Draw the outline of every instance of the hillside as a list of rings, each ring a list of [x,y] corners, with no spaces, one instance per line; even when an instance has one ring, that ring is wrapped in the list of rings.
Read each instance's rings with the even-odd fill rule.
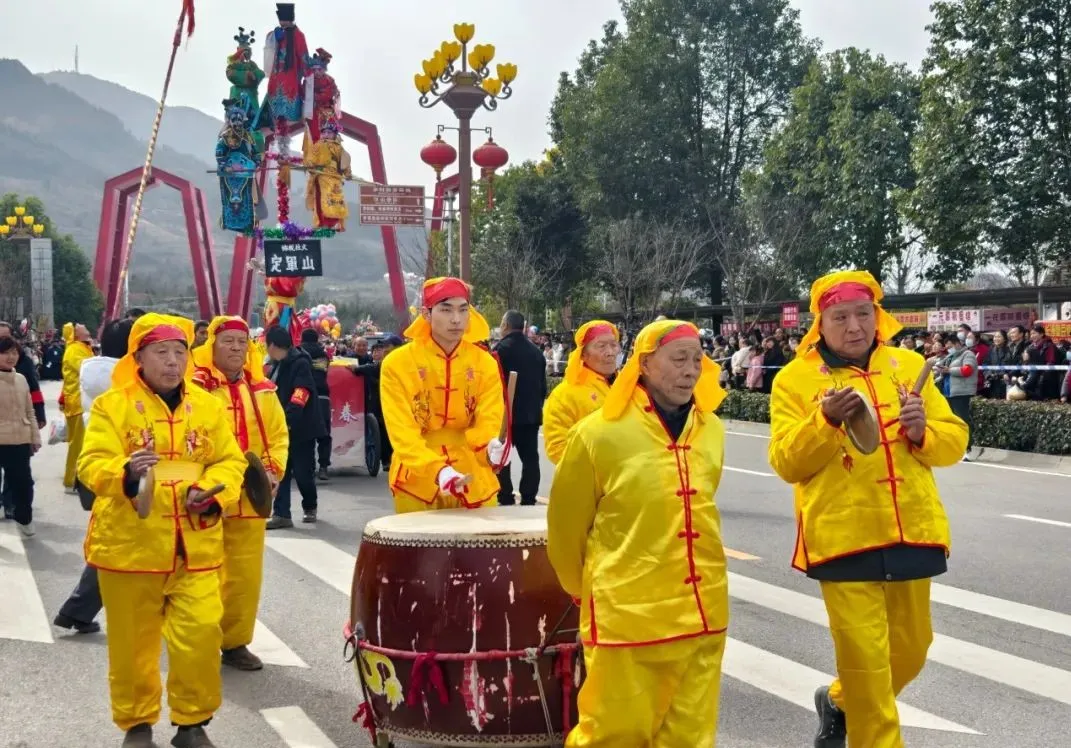
[[[58,73],[35,76],[18,61],[0,59],[0,90],[5,91],[5,107],[0,116],[0,191],[40,196],[60,230],[72,233],[92,261],[95,251],[103,183],[111,176],[144,163],[147,136],[155,110],[155,102],[149,97],[85,75]],[[191,284],[185,226],[177,193],[167,188],[157,188],[146,194],[131,268],[132,290],[137,290],[138,278],[164,279],[180,290]],[[213,227],[218,217],[218,179],[207,173],[219,125],[210,117],[196,110],[180,107],[165,112],[163,131],[167,135],[158,142],[153,164],[192,181],[204,191]],[[385,268],[378,228],[360,228],[353,219],[351,231],[332,240],[325,251],[325,271],[333,287],[372,286],[386,289],[382,279]],[[227,282],[234,235],[216,229],[211,232],[223,282]],[[294,219],[305,222],[301,182],[294,180]],[[420,246],[424,232],[398,233],[403,248]],[[314,290],[326,280],[309,285]],[[196,141],[208,138],[199,149]]]

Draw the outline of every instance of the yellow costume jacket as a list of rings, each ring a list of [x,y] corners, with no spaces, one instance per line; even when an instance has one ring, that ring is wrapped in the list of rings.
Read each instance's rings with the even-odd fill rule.
[[[497,363],[490,354],[472,343],[463,340],[449,356],[431,339],[419,338],[388,354],[381,365],[380,393],[384,418],[394,451],[389,478],[392,491],[418,500],[428,506],[435,504],[439,492],[437,478],[442,468],[449,465],[462,474],[473,476],[466,499],[460,503],[466,506],[476,506],[496,496],[500,486],[487,457],[486,445],[499,434],[505,409],[501,377]]]
[[[915,352],[878,345],[871,356],[868,372],[857,368],[829,368],[815,348],[789,363],[774,381],[770,405],[771,433],[769,460],[776,473],[794,487],[798,531],[793,566],[803,571],[814,565],[851,554],[902,544],[950,548],[949,524],[930,468],[956,464],[966,451],[968,426],[952,413],[947,402],[929,377],[921,394],[927,414],[926,435],[920,447],[913,446],[899,428],[900,398],[909,394],[925,362]],[[827,389],[851,386],[875,407],[880,425],[882,443],[872,455],[862,455],[847,438],[844,428],[831,425],[821,412],[820,401]]]
[[[577,424],[556,470],[548,511],[548,555],[564,590],[581,601],[581,632],[585,645],[630,646],[654,644],[725,631],[728,621],[726,561],[721,539],[720,516],[714,500],[723,466],[724,428],[717,416],[692,409],[680,440],[674,443],[643,387],[635,387],[629,406],[618,420],[608,421],[601,410]]]
[[[226,488],[214,497],[225,514],[237,505],[247,463],[231,431],[231,422],[216,398],[197,387],[186,384],[181,402],[174,412],[139,378],[131,384],[110,389],[95,399],[77,469],[80,481],[96,494],[85,544],[86,562],[99,569],[122,572],[169,573],[176,571],[178,555],[184,550],[188,572],[218,569],[224,557],[221,515],[207,516],[192,514],[185,508],[186,492],[192,485],[206,489],[222,483]],[[196,480],[157,481],[152,511],[145,520],[138,517],[135,500],[127,498],[123,489],[124,469],[132,452],[150,447],[166,461],[202,466],[203,472]]]
[[[611,386],[605,379],[594,372],[586,372],[587,374],[582,383],[574,384],[563,380],[551,393],[544,405],[543,414],[543,429],[546,454],[551,463],[557,465],[564,453],[570,429],[586,416],[601,408]]]
[[[242,378],[236,382],[230,382],[216,367],[197,367],[192,380],[218,400],[224,410],[228,424],[242,451],[251,451],[259,457],[267,470],[271,471],[277,480],[283,477],[288,456],[289,436],[285,413],[279,401],[274,383],[268,380],[250,381],[248,373],[244,372]],[[262,519],[252,507],[243,489],[239,503],[226,515],[228,519]]]
[[[81,399],[80,372],[82,361],[94,355],[92,349],[87,343],[72,340],[66,345],[61,365],[61,371],[63,383],[61,404],[64,416],[73,417],[81,415],[83,411]]]

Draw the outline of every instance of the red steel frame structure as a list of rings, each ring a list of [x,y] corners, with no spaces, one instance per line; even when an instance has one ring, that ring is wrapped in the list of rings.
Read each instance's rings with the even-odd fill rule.
[[[93,280],[104,296],[106,314],[109,319],[118,316],[122,297],[119,278],[129,250],[125,242],[131,196],[137,193],[143,169],[135,168],[105,182]],[[200,314],[208,320],[223,310],[211,235],[209,230],[207,205],[202,191],[187,180],[152,166],[149,187],[160,182],[181,192]],[[238,235],[235,240],[225,313],[248,318],[253,284],[253,270],[248,266],[256,251],[255,238]],[[374,124],[344,112],[339,120],[342,133],[365,145],[368,149],[372,181],[387,184],[384,155],[378,129]],[[381,230],[394,310],[398,320],[408,320],[408,307],[395,230],[393,226],[384,225]],[[267,180],[267,170],[260,169],[256,178],[262,196]],[[303,131],[303,124],[294,123],[291,128],[292,135]],[[437,196],[441,219],[441,199]]]

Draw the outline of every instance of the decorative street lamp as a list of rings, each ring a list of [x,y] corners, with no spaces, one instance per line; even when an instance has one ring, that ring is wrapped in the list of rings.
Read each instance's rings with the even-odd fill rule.
[[[480,106],[490,111],[497,109],[498,101],[508,99],[512,94],[511,84],[517,76],[517,66],[510,63],[497,64],[496,68],[497,78],[491,77],[489,66],[495,56],[495,47],[489,44],[477,44],[468,49],[476,31],[474,24],[460,23],[453,26],[456,42],[445,41],[431,58],[422,62],[423,72],[414,75],[414,84],[420,94],[419,103],[423,108],[430,108],[443,101],[453,111],[459,122],[459,169],[460,237],[459,274],[464,281],[470,281],[471,206],[472,158],[470,125],[472,116]],[[436,163],[429,162],[424,153],[432,146],[426,146],[422,153],[422,159],[434,168],[446,156],[444,151],[432,156]],[[437,148],[442,139],[438,138],[431,145]],[[437,174],[452,160],[436,169]],[[454,67],[459,60],[460,70]]]
[[[25,207],[18,206],[14,208],[14,215],[7,216],[3,224],[0,224],[0,239],[33,238],[42,236],[45,229],[45,225],[36,223],[34,215],[27,215]]]
[[[22,240],[26,240],[28,274],[18,284],[29,291],[29,315],[35,326],[53,327],[53,317],[52,241],[44,236],[45,226],[36,222],[33,214],[27,214],[25,206],[15,206],[12,215],[6,216],[0,224],[0,243],[10,244],[12,252],[17,256],[23,252]],[[6,317],[13,312],[19,317],[25,312],[17,310],[23,297],[16,291],[16,298],[6,300],[15,303],[16,308],[6,308],[0,315]]]

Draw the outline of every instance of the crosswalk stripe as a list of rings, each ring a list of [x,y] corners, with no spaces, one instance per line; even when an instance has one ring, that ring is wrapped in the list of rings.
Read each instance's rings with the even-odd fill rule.
[[[1067,522],[1016,514],[1005,514],[1004,517],[1054,526],[1071,528],[1071,522]]]
[[[729,638],[727,642],[722,667],[723,674],[808,710],[814,710],[813,694],[815,687],[832,682],[832,677],[814,669],[748,644],[737,639]],[[901,726],[977,735],[982,733],[897,701]]]
[[[54,643],[50,622],[45,611],[43,602],[36,584],[23,541],[13,523],[9,522],[0,527],[0,597],[3,613],[0,617],[0,638],[46,643]]]
[[[345,595],[350,596],[355,561],[355,557],[319,538],[297,538],[281,537],[269,535],[266,540],[267,546]]]
[[[773,473],[752,470],[727,466],[723,466],[723,470],[733,472],[745,474],[762,477],[775,477]]]
[[[287,706],[260,710],[261,715],[283,740],[289,748],[337,748],[335,743],[330,740],[299,706]]]
[[[1058,634],[1071,638],[1071,615],[1032,606],[958,588],[933,583],[931,587],[931,599],[935,602],[988,616],[1009,622]]]
[[[935,633],[933,641],[928,653],[928,659],[946,666],[1071,706],[1071,673],[996,650]],[[824,602],[818,598],[729,572],[729,592],[732,597],[825,627],[829,624]]]
[[[257,618],[255,625],[253,642],[249,649],[266,664],[286,667],[309,668],[307,664],[262,622]]]

